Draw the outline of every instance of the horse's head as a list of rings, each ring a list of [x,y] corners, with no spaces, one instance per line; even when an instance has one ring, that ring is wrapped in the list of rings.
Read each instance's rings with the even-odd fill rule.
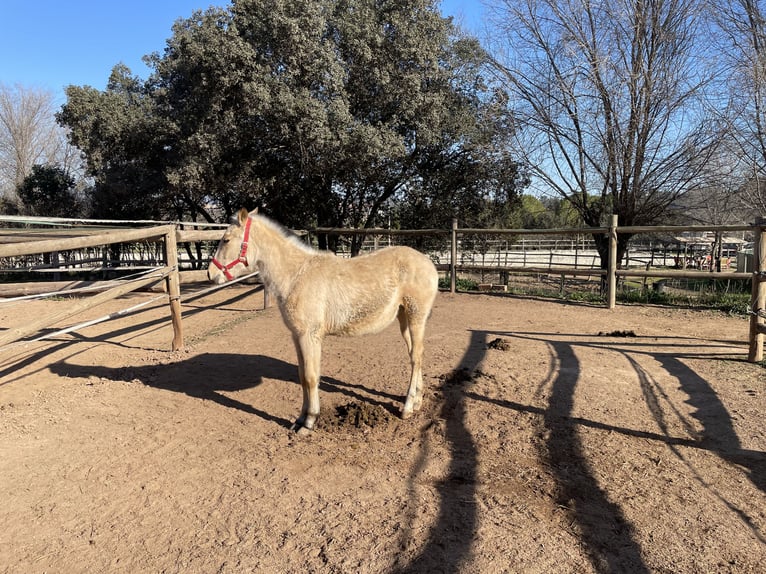
[[[248,252],[250,240],[250,228],[252,220],[246,209],[242,208],[232,219],[231,224],[226,230],[208,267],[208,278],[217,285],[240,276],[251,270],[251,266],[255,263],[253,258],[248,256]],[[253,213],[257,213],[256,209]]]

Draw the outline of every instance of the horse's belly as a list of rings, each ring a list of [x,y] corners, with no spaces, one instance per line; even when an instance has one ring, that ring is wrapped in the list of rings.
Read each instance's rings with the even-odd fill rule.
[[[375,305],[359,305],[348,312],[339,314],[328,321],[331,328],[328,334],[339,335],[347,335],[351,336],[376,333],[382,330],[392,323],[396,317],[399,305],[393,301],[383,306]]]

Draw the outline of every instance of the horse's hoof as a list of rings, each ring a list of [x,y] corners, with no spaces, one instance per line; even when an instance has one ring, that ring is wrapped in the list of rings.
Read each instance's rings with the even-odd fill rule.
[[[296,432],[305,425],[305,416],[299,416],[295,421],[290,427],[290,430]]]
[[[291,425],[290,430],[295,432],[298,436],[308,436],[312,434],[313,430],[313,423],[309,426],[306,421],[305,417],[301,416]]]
[[[406,420],[412,417],[413,413],[413,411],[409,410],[408,411],[402,410],[401,415],[400,415],[403,420]]]
[[[304,437],[311,436],[313,433],[313,429],[309,429],[308,427],[304,426],[299,426],[301,427],[297,428],[295,432],[296,432],[297,436]]]

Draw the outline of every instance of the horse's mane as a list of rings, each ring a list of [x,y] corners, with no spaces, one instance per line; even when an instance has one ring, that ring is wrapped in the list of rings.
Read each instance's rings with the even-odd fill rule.
[[[297,235],[292,231],[266,216],[259,213],[257,214],[251,214],[250,217],[256,220],[261,224],[271,229],[279,234],[289,242],[307,253],[316,254],[316,250],[306,243]]]

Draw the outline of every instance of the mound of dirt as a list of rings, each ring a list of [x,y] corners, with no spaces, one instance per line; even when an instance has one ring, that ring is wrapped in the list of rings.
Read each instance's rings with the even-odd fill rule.
[[[317,421],[317,429],[326,430],[341,430],[351,428],[374,428],[378,426],[392,424],[398,420],[394,415],[380,405],[375,405],[354,401],[336,407],[334,412],[331,416],[321,415]]]
[[[439,376],[440,381],[444,387],[455,386],[462,386],[472,383],[475,374],[467,368],[461,367]]]
[[[609,332],[600,331],[597,336],[614,337],[637,337],[635,331],[631,330],[617,330]]]
[[[489,342],[486,348],[491,349],[503,351],[506,351],[510,349],[510,345],[505,339],[501,338],[496,338]]]

